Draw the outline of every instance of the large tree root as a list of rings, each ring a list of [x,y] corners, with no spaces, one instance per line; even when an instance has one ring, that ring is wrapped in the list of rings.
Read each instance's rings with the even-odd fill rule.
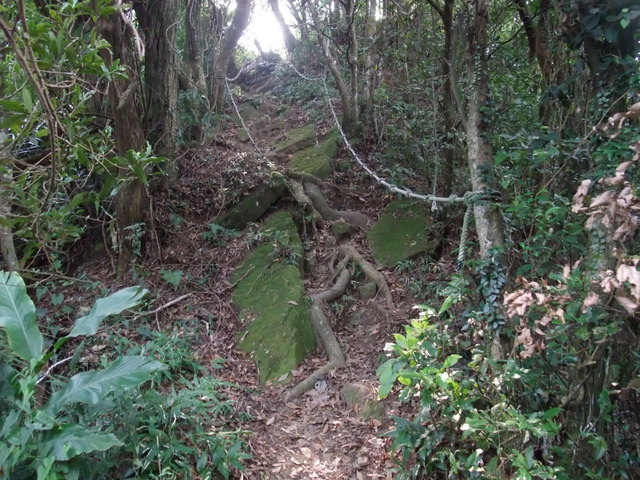
[[[313,219],[313,224],[314,230],[316,227],[323,228],[324,226],[324,220],[321,214],[317,211],[312,202],[305,192],[302,184],[295,179],[289,178],[287,184],[291,193],[295,199],[302,207],[306,212],[310,213]]]
[[[328,363],[318,369],[295,386],[286,396],[287,401],[308,391],[314,386],[315,382],[337,368],[345,366],[345,357],[340,345],[323,310],[325,303],[335,300],[344,294],[351,279],[351,273],[347,267],[348,263],[352,261],[358,264],[367,278],[375,282],[390,307],[394,308],[390,290],[383,275],[351,245],[341,245],[337,250],[343,257],[339,264],[337,273],[338,277],[335,283],[331,288],[312,297],[313,302],[311,308],[311,320],[318,337],[324,346],[328,359]]]
[[[336,210],[330,207],[327,202],[318,186],[312,183],[304,182],[304,190],[315,208],[322,216],[325,220],[334,221],[342,219],[350,224],[360,228],[367,228],[371,221],[369,217],[361,212],[347,211],[342,211]]]

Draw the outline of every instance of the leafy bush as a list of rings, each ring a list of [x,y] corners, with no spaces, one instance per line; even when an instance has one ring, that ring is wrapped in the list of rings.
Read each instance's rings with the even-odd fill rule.
[[[629,170],[640,158],[637,143],[633,160],[622,162],[613,173],[597,180],[587,179],[580,184],[570,206],[572,213],[581,215],[581,231],[568,232],[571,239],[583,238],[584,246],[569,246],[584,253],[583,259],[561,269],[551,267],[551,262],[566,255],[558,243],[554,256],[545,251],[534,259],[544,261],[526,274],[545,274],[532,280],[520,277],[505,296],[501,306],[496,303],[504,280],[492,261],[483,261],[477,270],[484,305],[474,306],[469,296],[456,293],[456,288],[466,289],[466,282],[455,279],[439,312],[422,306],[420,315],[388,347],[391,358],[380,367],[380,397],[386,397],[399,382],[401,400],[413,406],[411,418],[394,418],[393,447],[399,452],[400,478],[538,479],[626,479],[640,476],[640,446],[637,441],[640,421],[633,412],[640,407],[638,358],[628,354],[638,349],[637,316],[640,309],[640,259],[628,253],[638,228],[637,215],[640,205]],[[547,215],[534,214],[536,225],[560,224],[547,208]],[[466,308],[452,308],[458,302]],[[562,209],[570,208],[563,200]]]
[[[37,326],[35,306],[27,294],[24,282],[16,273],[0,272],[0,326],[6,333],[6,348],[11,357],[0,361],[1,388],[0,393],[0,411],[3,421],[0,431],[0,439],[5,446],[0,452],[0,478],[20,479],[36,477],[40,479],[78,478],[87,465],[87,455],[124,445],[114,433],[104,433],[97,427],[94,419],[83,415],[82,405],[100,409],[103,415],[109,412],[109,401],[125,390],[135,387],[149,380],[166,366],[145,356],[123,356],[100,369],[79,373],[62,382],[53,381],[48,377],[54,368],[65,361],[56,362],[42,375],[42,370],[69,339],[89,335],[94,335],[105,318],[137,305],[145,294],[146,290],[136,287],[124,289],[98,301],[87,315],[77,319],[70,333],[45,350],[44,338]],[[44,388],[45,381],[51,383],[50,388]]]

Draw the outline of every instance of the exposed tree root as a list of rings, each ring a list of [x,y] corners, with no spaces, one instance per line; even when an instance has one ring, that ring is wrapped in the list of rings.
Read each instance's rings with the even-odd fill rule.
[[[362,228],[368,227],[371,221],[368,216],[360,212],[335,210],[329,206],[321,191],[315,183],[304,182],[304,190],[316,209],[322,216],[325,220],[334,221],[342,219],[348,223],[357,227]]]
[[[345,366],[345,358],[341,347],[332,329],[329,321],[324,313],[323,308],[326,302],[334,300],[344,294],[350,280],[351,274],[348,269],[344,269],[333,287],[312,297],[313,302],[311,308],[311,320],[318,336],[323,343],[329,362],[322,367],[318,369],[299,383],[287,394],[286,399],[290,399],[300,395],[313,388],[316,381],[324,376],[334,369]]]
[[[324,220],[320,213],[317,211],[312,202],[305,192],[302,184],[294,179],[290,178],[286,180],[288,187],[296,201],[302,206],[304,210],[311,214],[313,219],[313,227],[324,227]]]
[[[348,263],[352,261],[358,264],[367,277],[375,283],[383,294],[388,305],[394,308],[390,290],[383,275],[351,245],[341,245],[338,249],[339,254],[343,257],[336,268],[337,280],[331,288],[312,297],[313,302],[311,308],[311,320],[318,337],[324,346],[328,359],[328,363],[318,369],[295,386],[286,396],[287,401],[312,389],[316,381],[335,369],[345,366],[345,357],[340,345],[323,310],[325,303],[335,300],[344,294],[351,279],[351,273],[347,267]]]
[[[356,249],[353,245],[346,244],[344,245],[340,245],[338,249],[340,255],[353,261],[359,265],[366,277],[377,285],[378,289],[384,296],[387,303],[390,308],[395,308],[390,289],[383,275],[377,270],[375,266],[365,259]]]

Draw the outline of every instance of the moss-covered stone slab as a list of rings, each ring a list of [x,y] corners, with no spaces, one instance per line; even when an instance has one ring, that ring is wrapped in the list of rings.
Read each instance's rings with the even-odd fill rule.
[[[337,131],[331,131],[319,144],[294,153],[288,167],[294,172],[299,173],[307,173],[323,179],[328,178],[332,171],[332,166],[331,161],[336,158],[338,150],[338,135]]]
[[[268,240],[265,244],[258,246],[234,273],[233,281],[236,285],[232,301],[239,307],[241,319],[252,319],[239,340],[240,348],[253,356],[257,364],[261,381],[265,382],[278,379],[292,370],[315,348],[315,338],[309,311],[309,300],[306,295],[301,274],[301,267],[303,256],[303,247],[294,222],[290,214],[286,212],[280,212],[271,216],[262,227],[262,231]]]
[[[384,406],[382,402],[377,401],[375,391],[363,384],[354,382],[345,384],[340,390],[340,397],[346,403],[347,407],[355,411],[361,418],[366,420],[371,419],[375,419],[380,421],[384,421],[386,416]]]
[[[291,130],[285,134],[285,138],[275,145],[275,149],[276,153],[281,153],[286,154],[295,152],[303,149],[315,144],[316,140],[316,132],[314,124],[309,124],[299,128]]]
[[[402,261],[423,253],[431,254],[439,243],[438,239],[427,234],[431,225],[426,205],[420,202],[405,200],[396,200],[390,204],[378,221],[367,233],[367,242],[376,262],[382,267],[393,267]]]
[[[273,204],[282,197],[286,190],[286,184],[281,176],[274,176],[269,182],[259,187],[244,198],[229,210],[215,219],[215,222],[226,228],[235,229],[242,229],[250,222],[258,220],[269,208]]]

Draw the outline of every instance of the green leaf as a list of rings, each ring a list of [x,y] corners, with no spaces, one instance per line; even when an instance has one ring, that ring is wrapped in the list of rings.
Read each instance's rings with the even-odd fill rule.
[[[74,403],[96,404],[112,391],[137,386],[152,378],[158,371],[166,369],[166,365],[143,356],[123,356],[109,365],[105,369],[80,373],[73,376],[62,389],[53,394],[43,409],[53,417],[66,405]]]
[[[108,316],[118,314],[127,309],[138,305],[142,299],[148,292],[146,289],[135,286],[122,289],[104,298],[97,300],[88,315],[86,315],[77,319],[71,332],[69,333],[68,337],[75,337],[83,335],[92,335],[96,333],[102,321]]]
[[[105,451],[115,446],[122,446],[123,444],[114,434],[106,434],[90,430],[85,427],[78,425],[67,425],[59,429],[45,434],[39,446],[42,452],[46,455],[53,455],[57,461],[66,461],[76,456],[96,451]]]
[[[24,106],[21,102],[14,100],[0,100],[0,107],[6,112],[14,112],[26,114],[28,113]]]
[[[41,357],[43,350],[43,338],[37,326],[35,305],[27,294],[25,283],[18,273],[0,271],[0,328],[5,328],[9,344],[16,354],[27,361]]]
[[[620,24],[622,28],[622,29],[626,29],[629,25],[631,22],[629,18],[625,17],[621,19],[620,20]]]
[[[37,480],[46,480],[49,478],[49,474],[52,468],[55,461],[55,457],[47,457],[38,461],[39,464],[37,468]]]
[[[33,100],[31,94],[31,93],[27,88],[23,88],[21,93],[22,95],[22,100],[26,110],[29,111],[33,110],[34,105],[33,104]]]
[[[449,368],[454,365],[462,358],[461,356],[456,354],[452,354],[447,357],[444,362],[442,366],[442,370]]]
[[[393,359],[386,362],[379,367],[378,374],[380,377],[380,385],[378,395],[379,399],[384,399],[389,395],[398,376],[398,373],[402,367],[403,363],[397,359]]]

